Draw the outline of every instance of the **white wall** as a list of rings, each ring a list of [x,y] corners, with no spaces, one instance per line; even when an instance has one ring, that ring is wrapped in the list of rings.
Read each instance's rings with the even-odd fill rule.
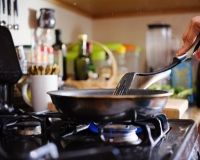
[[[131,43],[136,44],[142,47],[144,53],[145,51],[145,40],[146,36],[147,24],[157,22],[162,22],[170,24],[172,28],[174,34],[178,36],[181,39],[183,31],[184,31],[188,24],[190,19],[196,15],[200,15],[200,12],[196,13],[175,14],[163,15],[136,16],[131,17],[117,18],[110,18],[93,20],[89,18],[80,15],[73,12],[60,7],[54,5],[44,0],[18,0],[19,12],[19,19],[20,29],[17,31],[11,30],[13,37],[15,45],[24,44],[29,44],[31,36],[31,29],[35,27],[36,23],[36,18],[39,18],[40,12],[40,8],[51,8],[55,10],[55,14],[56,24],[55,29],[57,28],[61,29],[62,33],[62,40],[67,43],[72,41],[76,41],[78,34],[85,33],[91,38],[101,42],[114,42]],[[52,36],[54,36],[54,32],[52,30]],[[36,14],[34,18],[34,13]]]
[[[36,22],[37,24],[36,19],[38,19],[40,14],[40,8],[50,8],[55,10],[55,13],[56,25],[54,29],[60,28],[62,32],[62,36],[61,37],[63,42],[67,43],[73,41],[77,41],[77,36],[82,33],[86,33],[90,37],[92,37],[92,20],[89,18],[84,17],[60,7],[54,5],[46,1],[42,0],[18,0],[19,12],[19,22],[20,28],[18,31],[12,30],[11,31],[15,45],[28,44],[30,44],[31,38],[31,28],[35,28]],[[52,40],[48,43],[53,44],[54,42],[54,31],[52,31]]]
[[[170,24],[173,32],[176,36],[177,35],[181,41],[182,35],[188,24],[191,18],[197,15],[200,15],[200,12],[196,13],[170,14],[157,15],[139,16],[132,17],[116,18],[98,19],[94,21],[94,28],[93,33],[94,37],[93,38],[99,41],[106,42],[116,42],[131,43],[136,44],[140,46],[144,49],[145,49],[145,42],[146,38],[147,24],[157,23],[161,22],[165,23]]]
[[[200,15],[200,12],[196,13],[192,13],[172,14],[154,15],[142,16],[135,16],[130,17],[116,18],[98,19],[94,21],[93,32],[93,38],[98,41],[103,42],[114,42],[129,43],[138,45],[142,48],[142,52],[140,60],[141,64],[141,70],[144,71],[146,63],[145,62],[146,54],[145,56],[146,50],[146,38],[147,24],[153,24],[151,23],[161,22],[166,23],[171,25],[172,31],[174,35],[176,35],[180,41],[180,42],[182,46],[182,35],[184,31],[188,25],[191,18],[197,15]]]

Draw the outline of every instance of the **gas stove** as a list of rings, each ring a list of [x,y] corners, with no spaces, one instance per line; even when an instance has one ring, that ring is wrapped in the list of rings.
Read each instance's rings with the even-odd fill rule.
[[[100,159],[127,160],[131,159],[144,160],[175,160],[177,159],[196,160],[200,158],[199,151],[199,137],[196,123],[192,120],[169,119],[168,120],[164,114],[160,114],[154,117],[149,117],[146,119],[136,122],[128,121],[124,122],[88,123],[89,122],[76,121],[64,118],[61,114],[57,113],[42,112],[38,113],[28,113],[20,111],[19,113],[8,115],[0,115],[1,124],[0,147],[0,159],[72,159],[76,160],[79,159],[83,160],[88,159]]]

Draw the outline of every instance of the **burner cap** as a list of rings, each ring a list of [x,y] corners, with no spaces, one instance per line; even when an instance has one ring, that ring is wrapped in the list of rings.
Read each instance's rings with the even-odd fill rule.
[[[28,122],[22,122],[16,123],[16,126],[25,127],[33,127],[40,126],[40,122],[30,121],[26,121]]]
[[[106,126],[105,126],[104,130],[104,134],[105,138],[109,141],[107,142],[121,143],[125,142],[132,143],[137,143],[137,144],[141,142],[141,141],[136,134],[136,132],[137,128],[135,126],[129,125],[108,125]]]
[[[125,134],[126,133],[134,132],[135,133],[137,129],[135,126],[131,125],[107,125],[106,127],[105,125],[105,130],[110,130],[111,131],[112,130],[116,132],[120,132]]]
[[[19,135],[24,135],[28,136],[33,135],[40,135],[41,133],[41,126],[40,122],[30,121],[26,121],[28,122],[20,122],[15,125],[18,127],[17,132]]]

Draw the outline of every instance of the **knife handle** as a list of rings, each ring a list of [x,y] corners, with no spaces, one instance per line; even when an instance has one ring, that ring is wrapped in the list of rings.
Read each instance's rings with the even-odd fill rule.
[[[7,9],[8,11],[7,10],[9,17],[11,14],[11,0],[7,0]]]
[[[2,5],[3,13],[4,15],[6,11],[5,4],[5,0],[2,0]]]
[[[18,18],[18,5],[17,0],[15,0],[14,3],[14,12]]]

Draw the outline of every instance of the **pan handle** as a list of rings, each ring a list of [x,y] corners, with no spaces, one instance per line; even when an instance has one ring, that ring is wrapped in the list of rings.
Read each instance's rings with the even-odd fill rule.
[[[151,77],[149,80],[139,87],[139,89],[146,89],[151,85],[156,82],[158,82],[158,81],[166,78],[171,74],[171,70],[167,70],[167,71],[157,74]]]

